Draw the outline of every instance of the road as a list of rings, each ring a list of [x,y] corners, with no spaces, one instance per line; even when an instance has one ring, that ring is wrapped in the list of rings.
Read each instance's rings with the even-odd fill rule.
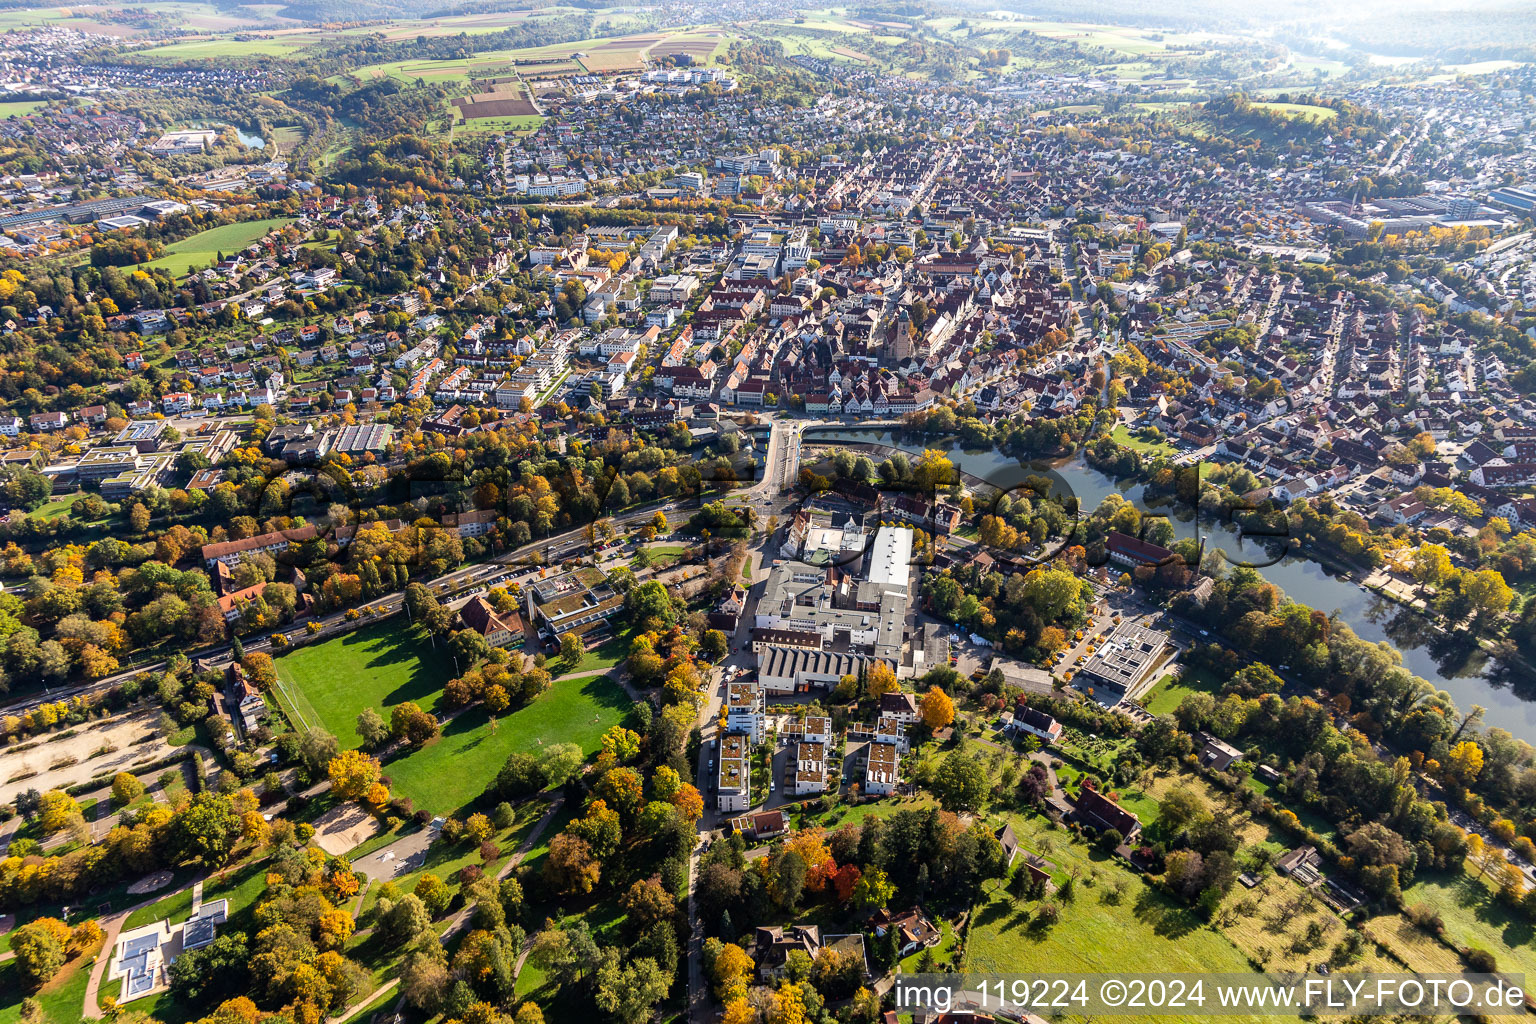
[[[541,565],[557,563],[588,544],[588,526],[580,526],[495,556],[486,562],[470,564],[423,582],[439,596],[487,588],[497,582],[514,581],[535,574]],[[359,627],[401,610],[404,591],[396,591],[364,603],[379,612],[348,621],[346,609],[285,627],[280,632],[293,644],[313,642]],[[15,696],[0,702],[0,712],[22,715],[41,705],[103,691],[145,673],[164,671],[167,661],[160,659],[97,680]],[[784,472],[789,454],[798,457],[798,431],[809,423],[775,419],[771,428],[768,454],[769,464]],[[625,526],[651,519],[658,510],[670,514],[677,509],[698,507],[700,498],[654,502],[609,518],[615,526]],[[767,507],[780,501],[777,478],[766,472],[763,478],[743,491],[751,502]],[[218,666],[232,660],[232,645],[225,644],[186,654]],[[268,634],[243,642],[246,652],[273,650]],[[311,634],[307,623],[318,622],[320,631]],[[526,572],[508,572],[508,567],[525,566]],[[786,447],[785,438],[794,434],[794,445]]]
[[[690,936],[687,949],[688,975],[687,1017],[694,1024],[704,1024],[709,1019],[708,990],[703,977],[702,964],[703,929],[697,911],[695,896],[700,855],[706,842],[711,839],[720,819],[708,766],[714,755],[721,709],[725,695],[724,670],[731,667],[752,668],[751,629],[759,588],[752,587],[732,643],[731,653],[711,671],[707,697],[698,720],[702,738],[695,768],[696,785],[704,797],[704,813],[697,825],[699,839],[690,855],[687,907]],[[762,569],[764,551],[758,547],[749,551],[748,556],[754,582],[767,580]],[[772,545],[775,538],[769,537],[762,542]]]

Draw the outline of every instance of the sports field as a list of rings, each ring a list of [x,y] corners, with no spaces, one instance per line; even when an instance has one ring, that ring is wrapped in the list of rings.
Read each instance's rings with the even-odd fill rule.
[[[259,220],[223,225],[197,234],[167,246],[164,254],[145,266],[164,268],[178,278],[194,267],[209,265],[216,261],[218,253],[230,254],[241,249],[265,235],[268,231],[292,223],[294,218],[269,218]]]
[[[0,102],[0,119],[6,118],[16,115],[28,114],[43,106],[47,102],[44,100],[17,100]]]
[[[507,712],[494,721],[481,709],[472,709],[449,719],[438,739],[385,765],[394,791],[437,813],[450,813],[479,795],[512,751],[535,753],[553,743],[576,743],[588,755],[598,748],[601,734],[622,719],[632,704],[622,688],[602,673],[558,682],[524,708]],[[296,728],[319,726],[336,735],[344,748],[360,745],[354,722],[364,707],[374,707],[388,720],[390,707],[411,700],[430,712],[445,715],[449,709],[440,706],[441,690],[454,673],[453,661],[443,651],[433,649],[425,634],[396,617],[276,658],[279,703]]]
[[[361,743],[355,729],[355,718],[366,707],[375,707],[388,718],[388,707],[406,701],[414,701],[430,712],[435,710],[442,688],[453,675],[453,661],[444,653],[435,651],[423,632],[410,628],[403,619],[394,619],[366,627],[289,653],[275,660],[280,685],[278,697],[296,728],[320,726],[337,736],[344,747],[356,747]]]
[[[632,704],[622,688],[603,674],[556,682],[530,704],[501,716],[493,726],[484,710],[475,709],[455,717],[444,728],[441,736],[421,749],[385,766],[395,792],[438,813],[449,813],[478,797],[512,752],[538,753],[553,743],[576,743],[586,755],[597,751],[603,732],[621,721]]]

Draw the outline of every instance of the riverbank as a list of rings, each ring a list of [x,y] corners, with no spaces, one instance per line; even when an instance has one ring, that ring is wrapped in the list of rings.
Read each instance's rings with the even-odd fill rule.
[[[1033,474],[1051,479],[1053,492],[1077,497],[1083,510],[1095,509],[1108,495],[1116,494],[1144,509],[1166,514],[1177,539],[1196,537],[1223,551],[1230,563],[1266,563],[1256,570],[1294,601],[1336,616],[1365,641],[1386,643],[1400,654],[1404,668],[1450,695],[1459,708],[1481,705],[1489,710],[1485,720],[1536,746],[1536,668],[1502,660],[1497,646],[1471,642],[1438,628],[1420,612],[1362,583],[1363,570],[1324,550],[1309,551],[1306,555],[1287,553],[1275,561],[1260,542],[1244,538],[1232,524],[1202,520],[1145,495],[1144,481],[1117,479],[1089,465],[1081,453],[1068,458],[1024,463],[992,449],[964,449],[956,438],[926,437],[909,441],[893,436],[887,428],[832,427],[807,429],[808,442],[874,441],[916,457],[926,448],[943,450],[958,469],[1001,489],[1011,489]]]

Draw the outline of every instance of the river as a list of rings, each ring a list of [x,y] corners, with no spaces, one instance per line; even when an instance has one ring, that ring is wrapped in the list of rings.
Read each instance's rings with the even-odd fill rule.
[[[1448,693],[1463,712],[1475,704],[1486,707],[1485,725],[1501,727],[1536,746],[1536,681],[1493,661],[1476,644],[1432,631],[1423,618],[1304,557],[1289,554],[1269,565],[1272,557],[1251,542],[1244,544],[1233,525],[1205,518],[1197,523],[1192,513],[1180,509],[1181,519],[1169,507],[1153,507],[1143,500],[1143,485],[1133,481],[1118,481],[1086,464],[1080,455],[1070,459],[1025,464],[991,449],[964,449],[956,442],[898,446],[919,455],[924,447],[943,447],[956,468],[1005,488],[1021,483],[1028,475],[1048,475],[1062,495],[1076,495],[1085,514],[1113,492],[1120,494],[1141,508],[1168,513],[1177,538],[1203,536],[1207,548],[1218,547],[1235,559],[1261,566],[1258,571],[1296,601],[1339,616],[1362,639],[1387,642],[1401,653],[1404,666]],[[810,429],[805,432],[808,440],[896,443],[889,432],[875,429]]]

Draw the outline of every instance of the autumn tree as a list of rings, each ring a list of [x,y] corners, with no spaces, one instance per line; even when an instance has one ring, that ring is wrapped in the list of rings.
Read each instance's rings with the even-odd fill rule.
[[[10,947],[24,981],[32,987],[41,986],[55,976],[67,961],[66,949],[71,933],[67,925],[54,917],[41,917],[18,928],[11,934]]]
[[[583,840],[567,832],[556,836],[550,845],[544,868],[544,874],[547,881],[559,892],[578,895],[590,892],[598,882],[601,872],[600,865],[593,855],[590,846]]]
[[[870,696],[877,698],[886,693],[897,691],[899,687],[894,670],[885,661],[879,661],[870,667],[866,675],[866,686]]]
[[[437,735],[439,727],[435,717],[425,711],[413,701],[406,701],[396,705],[391,709],[390,732],[392,736],[415,747],[420,747]]]
[[[360,751],[344,751],[328,763],[327,770],[333,791],[343,799],[362,800],[368,795],[369,791],[381,778],[381,766],[377,759]]]
[[[725,943],[714,958],[710,973],[714,994],[719,1001],[727,1003],[744,998],[755,970],[755,962],[737,944]]]
[[[120,772],[114,778],[111,789],[113,802],[118,807],[125,807],[143,796],[146,790],[144,784],[133,774],[126,772]]]
[[[932,731],[937,731],[951,724],[955,716],[954,704],[946,692],[938,687],[932,687],[922,699],[920,705],[922,718],[926,726]]]

